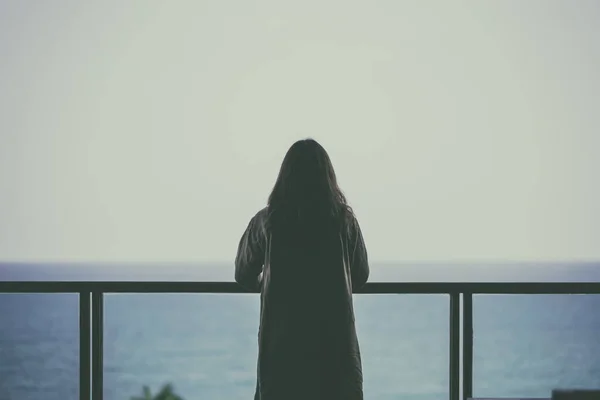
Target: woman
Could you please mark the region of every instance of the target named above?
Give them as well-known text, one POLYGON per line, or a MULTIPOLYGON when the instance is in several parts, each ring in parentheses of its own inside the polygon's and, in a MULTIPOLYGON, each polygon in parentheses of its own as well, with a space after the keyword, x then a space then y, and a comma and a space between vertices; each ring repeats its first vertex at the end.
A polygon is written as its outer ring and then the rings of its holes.
POLYGON ((367 253, 359 225, 337 184, 335 173, 328 155, 322 146, 311 138, 294 143, 286 154, 267 206, 252 218, 240 241, 235 262, 235 280, 249 290, 261 291, 258 368, 258 377, 255 400, 363 400, 361 356, 355 327, 352 292, 365 284, 369 274, 367 253))

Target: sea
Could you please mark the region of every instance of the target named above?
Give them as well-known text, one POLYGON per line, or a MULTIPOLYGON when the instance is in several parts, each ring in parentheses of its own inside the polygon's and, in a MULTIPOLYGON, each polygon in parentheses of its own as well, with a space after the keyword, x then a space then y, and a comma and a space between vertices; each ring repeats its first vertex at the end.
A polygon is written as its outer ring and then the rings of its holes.
MULTIPOLYGON (((167 383, 172 384, 175 393, 186 400, 252 400, 256 382, 257 341, 259 298, 257 294, 106 294, 104 298, 104 400, 128 400, 141 395, 145 385, 155 394, 167 383)), ((600 388, 600 295, 551 295, 474 295, 474 396, 520 398, 534 397, 549 398, 553 388, 600 388)), ((449 295, 403 295, 356 294, 354 298, 357 329, 362 353, 365 400, 441 400, 449 397, 449 295)), ((78 294, 0 294, 0 400, 77 400, 79 395, 78 294)), ((600 282, 600 263, 557 262, 551 263, 509 262, 503 263, 372 263, 370 282, 478 282, 600 282)), ((0 280, 5 281, 132 281, 233 281, 233 263, 176 264, 164 263, 133 264, 65 263, 0 263, 0 280)))

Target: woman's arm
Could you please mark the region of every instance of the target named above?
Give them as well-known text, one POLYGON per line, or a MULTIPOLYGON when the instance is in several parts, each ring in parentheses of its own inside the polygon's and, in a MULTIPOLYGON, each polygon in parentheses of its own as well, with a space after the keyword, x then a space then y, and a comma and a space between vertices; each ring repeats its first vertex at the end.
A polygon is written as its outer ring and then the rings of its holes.
POLYGON ((370 272, 366 247, 364 241, 358 220, 354 218, 352 226, 350 238, 351 238, 350 253, 350 264, 352 284, 353 291, 359 289, 364 286, 368 279, 370 272))
POLYGON ((239 243, 237 254, 235 261, 235 279, 237 283, 249 290, 256 291, 260 289, 261 283, 261 275, 264 263, 266 238, 264 232, 262 216, 261 211, 251 219, 239 243))

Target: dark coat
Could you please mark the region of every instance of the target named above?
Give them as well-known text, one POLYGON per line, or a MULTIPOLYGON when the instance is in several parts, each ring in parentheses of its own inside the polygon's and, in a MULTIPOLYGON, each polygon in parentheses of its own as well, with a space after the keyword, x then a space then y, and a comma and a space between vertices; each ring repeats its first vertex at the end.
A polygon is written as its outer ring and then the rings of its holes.
POLYGON ((346 224, 324 223, 282 225, 280 229, 266 228, 267 211, 266 207, 252 218, 240 241, 235 264, 235 280, 249 290, 261 291, 260 326, 258 336, 258 375, 255 400, 363 400, 361 356, 355 326, 352 292, 365 284, 369 274, 367 254, 359 224, 354 216, 349 217, 346 224))

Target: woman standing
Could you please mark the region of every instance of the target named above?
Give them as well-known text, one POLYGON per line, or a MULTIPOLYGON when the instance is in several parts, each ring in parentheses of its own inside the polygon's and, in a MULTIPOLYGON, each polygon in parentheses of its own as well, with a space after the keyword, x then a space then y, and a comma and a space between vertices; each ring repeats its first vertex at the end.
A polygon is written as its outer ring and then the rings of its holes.
POLYGON ((286 154, 267 206, 252 218, 240 241, 235 262, 235 280, 247 289, 261 292, 258 368, 258 376, 255 400, 363 400, 361 356, 355 326, 352 292, 365 284, 369 275, 367 254, 360 227, 337 182, 329 156, 322 146, 311 138, 294 143, 286 154))

